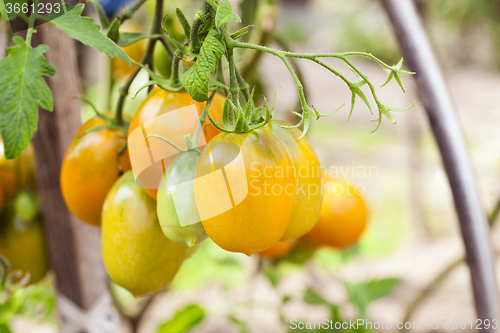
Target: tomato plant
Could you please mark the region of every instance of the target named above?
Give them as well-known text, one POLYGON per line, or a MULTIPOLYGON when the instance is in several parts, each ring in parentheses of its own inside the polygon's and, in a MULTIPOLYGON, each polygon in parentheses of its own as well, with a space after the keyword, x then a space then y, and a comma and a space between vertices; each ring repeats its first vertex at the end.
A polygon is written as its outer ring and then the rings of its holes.
POLYGON ((175 244, 165 237, 158 222, 158 218, 156 212, 155 201, 149 197, 145 191, 136 184, 132 172, 128 171, 114 184, 107 197, 102 212, 102 250, 105 267, 112 280, 132 293, 137 296, 157 291, 166 287, 170 284, 187 255, 188 247, 175 244))
MULTIPOLYGON (((323 196, 319 195, 322 176, 319 171, 319 161, 305 136, 312 121, 324 117, 306 99, 306 93, 293 60, 304 59, 313 62, 341 79, 352 93, 351 112, 356 98, 360 98, 372 112, 372 107, 361 87, 365 84, 376 106, 378 130, 383 117, 394 123, 391 112, 400 110, 382 103, 372 82, 350 59, 356 55, 373 60, 389 73, 387 83, 393 78, 402 87, 399 75, 412 74, 401 69, 401 62, 391 67, 369 53, 357 52, 331 53, 296 53, 241 41, 254 27, 249 25, 232 32, 232 24, 241 23, 241 18, 233 11, 229 0, 204 1, 190 23, 179 8, 175 14, 185 36, 162 34, 162 29, 172 24, 172 16, 164 19, 163 0, 157 0, 150 33, 142 33, 128 21, 145 1, 139 0, 110 21, 97 1, 93 2, 102 26, 93 24, 91 18, 81 17, 85 4, 65 8, 65 14, 49 21, 71 37, 112 57, 112 72, 120 85, 113 119, 96 111, 97 116, 86 122, 76 134, 63 159, 60 177, 61 193, 70 211, 83 221, 93 225, 102 225, 102 253, 106 269, 111 279, 137 296, 160 291, 168 286, 185 260, 207 236, 224 250, 277 259, 281 258, 295 246, 297 239, 307 233, 313 238, 326 221, 331 221, 333 199, 326 196, 321 214, 323 196), (276 108, 270 109, 266 98, 260 106, 236 58, 242 50, 275 55, 288 70, 297 88, 301 111, 293 113, 301 120, 295 125, 270 120, 276 108), (160 188, 142 189, 134 179, 127 146, 131 133, 139 128, 145 135, 146 148, 150 148, 154 135, 146 138, 146 125, 156 132, 166 133, 176 139, 167 142, 181 154, 173 161, 161 159, 164 176, 160 188), (148 81, 141 89, 149 89, 148 95, 129 124, 122 110, 141 70, 147 71, 148 81), (160 116, 187 106, 195 106, 198 118, 191 124, 181 117, 172 122, 160 121, 160 116), (325 63, 322 58, 334 58, 344 63, 358 77, 353 81, 325 63), (202 153, 198 151, 200 133, 204 134, 207 144, 202 153), (180 194, 170 187, 193 182, 180 194), (186 150, 179 149, 176 145, 181 139, 186 141, 186 150), (190 217, 194 223, 184 224, 184 217, 190 217), (307 175, 300 174, 300 169, 306 169, 307 175)), ((36 13, 19 17, 30 26, 25 38, 16 36, 4 59, 0 60, 0 87, 7 87, 15 99, 0 91, 1 134, 5 144, 5 157, 22 159, 37 124, 38 108, 52 110, 55 102, 44 78, 56 73, 45 57, 46 45, 32 46, 35 22, 42 18, 36 13)), ((23 167, 13 167, 9 159, 6 178, 1 174, 6 168, 0 168, 0 183, 6 197, 26 186, 23 167)), ((355 231, 339 236, 344 229, 327 223, 322 235, 335 234, 345 242, 334 246, 343 247, 353 243, 359 236, 355 231)), ((24 257, 23 248, 32 250, 37 241, 33 236, 27 246, 11 248, 24 257)), ((29 210, 22 209, 17 216, 24 220, 31 220, 29 210)), ((16 246, 24 243, 17 239, 16 246)))
POLYGON ((67 206, 72 213, 85 222, 94 225, 100 225, 102 207, 107 193, 121 174, 131 168, 128 153, 124 149, 126 142, 126 134, 119 128, 103 128, 108 122, 96 116, 82 125, 66 152, 61 169, 60 181, 62 194, 67 206))

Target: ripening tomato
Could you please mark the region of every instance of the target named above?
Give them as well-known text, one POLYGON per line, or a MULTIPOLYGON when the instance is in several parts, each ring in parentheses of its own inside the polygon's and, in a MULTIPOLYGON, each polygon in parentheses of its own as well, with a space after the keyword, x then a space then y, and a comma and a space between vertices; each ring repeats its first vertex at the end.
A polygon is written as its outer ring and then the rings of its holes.
POLYGON ((131 168, 127 150, 120 154, 120 150, 126 145, 126 134, 118 129, 101 129, 88 132, 94 127, 107 125, 104 120, 95 116, 82 125, 67 150, 62 165, 60 179, 62 194, 68 209, 81 220, 92 225, 100 225, 102 207, 106 196, 111 187, 121 174, 131 168))
POLYGON ((189 248, 172 242, 165 237, 159 224, 156 212, 156 202, 147 195, 145 191, 136 184, 132 171, 128 171, 120 178, 109 192, 102 211, 102 249, 104 264, 109 275, 113 281, 128 290, 135 296, 151 293, 166 288, 174 278, 187 255, 189 248))
POLYGON ((32 220, 24 220, 16 211, 15 200, 10 200, 5 206, 0 218, 0 255, 4 256, 9 262, 12 270, 19 270, 30 274, 29 284, 36 283, 45 277, 50 268, 48 252, 44 234, 43 225, 37 216, 32 220))
POLYGON ((269 248, 281 238, 289 225, 295 202, 295 179, 292 173, 287 172, 292 166, 286 150, 274 135, 266 129, 261 128, 247 133, 236 134, 232 133, 220 133, 203 150, 197 164, 195 183, 195 199, 202 223, 209 237, 222 248, 231 252, 241 252, 249 255, 269 248))
POLYGON ((306 234, 313 228, 317 221, 322 205, 323 200, 322 187, 322 173, 318 159, 313 149, 305 136, 298 140, 302 133, 298 128, 286 129, 279 126, 291 126, 287 123, 282 121, 271 121, 271 127, 272 132, 284 146, 290 158, 293 165, 293 169, 297 182, 297 188, 296 201, 293 214, 288 229, 282 237, 280 241, 290 241, 298 238, 306 234))
POLYGON ((361 236, 367 225, 368 215, 368 210, 364 199, 359 189, 353 183, 343 179, 326 179, 324 186, 324 201, 318 221, 315 226, 309 233, 307 237, 319 244, 329 246, 336 248, 346 248, 356 243, 361 236))
POLYGON ((5 198, 11 197, 22 189, 29 187, 34 188, 35 184, 34 172, 35 168, 35 161, 33 145, 30 142, 28 146, 17 158, 6 160, 4 153, 4 146, 2 141, 0 138, 0 183, 3 190, 3 194, 5 198))
MULTIPOLYGON (((130 125, 128 135, 130 135, 136 128, 153 119, 168 112, 191 105, 195 105, 199 116, 204 111, 205 103, 195 102, 187 92, 168 92, 156 86, 148 95, 145 100, 138 109, 130 125)), ((183 119, 178 119, 178 121, 159 121, 154 123, 154 131, 158 133, 168 133, 170 140, 182 147, 184 143, 184 135, 186 131, 194 133, 197 123, 193 122, 188 123, 183 121, 183 119)), ((216 94, 213 99, 209 110, 212 117, 218 122, 222 122, 222 116, 223 106, 225 99, 222 95, 216 94)), ((206 141, 210 140, 220 132, 211 124, 207 116, 207 120, 202 126, 206 141)), ((151 189, 145 188, 147 193, 156 200, 157 193, 157 189, 151 189)), ((146 139, 146 144, 150 148, 150 139, 146 139)), ((169 166, 166 162, 164 166, 166 170, 169 166)))
MULTIPOLYGON (((126 62, 122 60, 117 57, 113 57, 112 59, 113 77, 118 81, 126 80, 134 71, 137 65, 133 64, 130 68, 126 62)), ((126 47, 122 47, 123 51, 132 59, 137 62, 141 62, 146 52, 146 40, 141 40, 126 47)), ((121 32, 139 32, 140 28, 135 24, 130 21, 128 21, 121 26, 121 32)))
POLYGON ((268 249, 257 253, 260 257, 272 259, 275 259, 273 260, 284 258, 295 246, 297 242, 297 240, 293 240, 295 241, 288 242, 280 241, 278 242, 268 249))
POLYGON ((157 202, 157 212, 160 225, 165 235, 173 242, 191 247, 197 245, 208 237, 200 221, 196 206, 193 183, 195 175, 196 166, 200 153, 194 150, 190 150, 180 154, 172 163, 166 174, 158 191, 157 202))

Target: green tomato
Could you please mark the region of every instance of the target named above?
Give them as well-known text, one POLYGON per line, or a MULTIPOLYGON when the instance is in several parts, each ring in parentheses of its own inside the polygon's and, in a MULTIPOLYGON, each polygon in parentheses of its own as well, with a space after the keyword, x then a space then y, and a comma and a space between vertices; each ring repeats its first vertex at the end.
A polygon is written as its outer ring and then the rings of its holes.
POLYGON ((162 43, 158 42, 155 47, 154 54, 154 65, 156 73, 167 79, 170 78, 171 72, 172 61, 169 55, 165 49, 162 43))
POLYGON ((173 162, 163 179, 157 194, 157 210, 159 222, 164 234, 173 242, 191 247, 201 242, 208 237, 200 221, 194 195, 194 180, 197 162, 200 155, 197 151, 192 150, 181 153, 173 162))

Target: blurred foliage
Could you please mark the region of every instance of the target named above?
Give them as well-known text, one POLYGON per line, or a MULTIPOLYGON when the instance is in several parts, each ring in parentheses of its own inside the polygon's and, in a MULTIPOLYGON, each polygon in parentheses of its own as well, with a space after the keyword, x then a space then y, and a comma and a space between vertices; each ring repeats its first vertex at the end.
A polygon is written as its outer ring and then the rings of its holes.
POLYGON ((185 307, 179 310, 174 314, 173 318, 166 322, 162 324, 157 328, 156 333, 183 333, 187 332, 198 325, 204 320, 205 316, 205 311, 199 305, 193 304, 185 307))
POLYGON ((417 3, 421 13, 427 26, 430 30, 435 45, 443 56, 450 59, 457 58, 459 61, 458 65, 467 65, 471 63, 482 62, 488 61, 491 54, 488 54, 488 47, 480 47, 480 42, 485 43, 491 43, 493 53, 493 62, 498 70, 500 67, 500 0, 457 0, 453 1, 441 0, 418 0, 417 3), (446 44, 445 40, 451 41, 446 44))
MULTIPOLYGON (((0 302, 0 333, 11 333, 9 324, 14 316, 22 316, 35 324, 50 323, 57 324, 55 311, 56 305, 56 301, 55 292, 52 285, 53 281, 53 277, 48 277, 38 283, 26 287, 16 286, 12 288, 8 291, 8 295, 5 295, 0 302)), ((0 291, 2 293, 5 291, 0 291)))

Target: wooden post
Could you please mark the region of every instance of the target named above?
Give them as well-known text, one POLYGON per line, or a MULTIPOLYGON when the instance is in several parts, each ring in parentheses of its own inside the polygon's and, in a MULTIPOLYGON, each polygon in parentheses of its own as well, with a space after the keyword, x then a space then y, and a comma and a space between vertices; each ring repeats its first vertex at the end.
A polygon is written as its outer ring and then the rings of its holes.
POLYGON ((88 309, 103 295, 110 292, 107 277, 102 263, 100 247, 100 230, 79 221, 68 210, 63 200, 60 188, 60 172, 62 160, 66 149, 81 123, 81 104, 77 97, 81 92, 80 82, 74 41, 49 22, 37 27, 36 41, 48 45, 51 49, 46 55, 47 59, 56 69, 56 75, 47 79, 54 96, 54 109, 52 113, 41 109, 38 128, 33 141, 35 149, 37 168, 38 190, 41 197, 41 204, 52 267, 55 273, 57 290, 83 309, 88 309))

